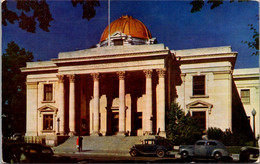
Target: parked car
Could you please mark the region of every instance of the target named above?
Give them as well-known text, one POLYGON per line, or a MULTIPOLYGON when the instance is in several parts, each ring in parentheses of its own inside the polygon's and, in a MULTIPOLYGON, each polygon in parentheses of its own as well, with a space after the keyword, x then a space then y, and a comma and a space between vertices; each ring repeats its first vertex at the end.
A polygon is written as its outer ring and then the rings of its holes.
POLYGON ((199 157, 214 158, 217 160, 221 159, 223 157, 229 157, 229 152, 225 146, 225 145, 218 141, 214 140, 197 140, 194 145, 180 145, 179 150, 179 154, 180 154, 182 159, 186 159, 190 157, 199 157))
POLYGON ((168 149, 164 146, 160 144, 159 145, 159 140, 155 139, 145 139, 142 144, 136 144, 131 148, 129 152, 132 157, 134 157, 138 155, 157 155, 159 157, 164 157, 167 153, 168 155, 168 149))
POLYGON ((259 156, 259 148, 257 147, 243 147, 240 149, 239 162, 255 162, 259 156))
POLYGON ((21 133, 15 133, 11 136, 11 140, 18 141, 23 141, 24 139, 24 135, 21 133))
POLYGON ((52 157, 54 153, 50 147, 39 144, 23 143, 12 143, 8 144, 3 144, 3 161, 9 163, 47 163, 51 161, 52 161, 52 157))

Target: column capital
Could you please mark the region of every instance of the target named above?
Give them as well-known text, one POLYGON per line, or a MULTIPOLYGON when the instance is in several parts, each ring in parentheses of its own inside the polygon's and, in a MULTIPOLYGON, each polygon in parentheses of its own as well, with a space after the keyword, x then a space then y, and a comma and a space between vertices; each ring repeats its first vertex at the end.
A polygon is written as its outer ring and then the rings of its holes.
POLYGON ((121 71, 117 72, 117 74, 119 78, 119 80, 123 80, 125 77, 125 71, 121 71))
POLYGON ((66 76, 68 77, 70 82, 75 82, 75 74, 71 74, 66 76))
POLYGON ((57 75, 58 79, 58 81, 59 83, 63 83, 64 81, 64 75, 57 75))
POLYGON ((155 71, 157 71, 159 78, 164 77, 165 77, 165 75, 166 69, 158 69, 155 71))
POLYGON ((99 73, 91 73, 91 75, 94 81, 98 81, 100 76, 99 73))
POLYGON ((145 74, 146 78, 151 78, 152 76, 152 71, 154 70, 150 69, 152 70, 143 70, 143 71, 145 74))

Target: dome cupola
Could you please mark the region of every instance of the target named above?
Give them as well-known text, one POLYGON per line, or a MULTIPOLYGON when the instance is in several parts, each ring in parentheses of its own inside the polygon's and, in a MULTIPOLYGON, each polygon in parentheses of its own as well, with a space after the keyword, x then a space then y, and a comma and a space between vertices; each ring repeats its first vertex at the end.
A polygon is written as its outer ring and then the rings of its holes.
MULTIPOLYGON (((152 38, 152 36, 150 32, 146 26, 140 21, 136 19, 135 19, 131 16, 125 15, 127 16, 123 16, 116 20, 110 23, 110 41, 111 45, 132 45, 149 44, 153 44, 156 38, 152 38)), ((101 37, 99 46, 107 46, 109 37, 108 38, 109 33, 108 32, 109 26, 107 26, 103 32, 101 37)))

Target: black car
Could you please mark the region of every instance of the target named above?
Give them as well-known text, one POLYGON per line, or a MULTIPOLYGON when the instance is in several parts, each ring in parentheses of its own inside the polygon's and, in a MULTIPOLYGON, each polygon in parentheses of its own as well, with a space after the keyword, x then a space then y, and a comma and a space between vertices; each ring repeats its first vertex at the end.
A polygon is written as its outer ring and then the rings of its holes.
POLYGON ((3 161, 9 163, 47 163, 52 161, 52 157, 54 153, 50 147, 39 144, 23 143, 12 143, 10 144, 3 144, 3 161))
POLYGON ((157 155, 159 157, 164 157, 167 153, 168 155, 168 149, 164 146, 160 144, 159 145, 159 140, 155 139, 145 139, 142 144, 136 144, 131 148, 129 152, 132 157, 139 155, 157 155))
POLYGON ((259 156, 259 148, 257 147, 243 147, 240 149, 239 162, 255 162, 259 156))

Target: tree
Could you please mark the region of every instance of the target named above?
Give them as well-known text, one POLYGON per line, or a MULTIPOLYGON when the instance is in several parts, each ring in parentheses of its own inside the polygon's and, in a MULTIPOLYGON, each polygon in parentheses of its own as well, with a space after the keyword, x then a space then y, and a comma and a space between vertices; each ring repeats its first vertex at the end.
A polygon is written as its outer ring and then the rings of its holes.
MULTIPOLYGON (((19 22, 19 26, 20 28, 29 32, 35 33, 36 29, 36 25, 38 21, 38 23, 40 28, 45 31, 49 33, 50 22, 54 20, 51 13, 49 9, 49 6, 46 0, 16 0, 16 10, 13 11, 8 9, 8 5, 9 1, 4 1, 2 4, 2 25, 7 26, 7 22, 9 22, 13 24, 17 21, 19 22)), ((95 16, 96 12, 95 7, 100 6, 100 4, 98 0, 71 0, 72 4, 74 7, 78 4, 82 5, 83 13, 83 14, 82 18, 85 19, 89 20, 95 16)))
MULTIPOLYGON (((251 31, 253 31, 253 35, 252 37, 253 41, 242 41, 242 43, 247 44, 249 48, 257 50, 251 54, 254 55, 259 56, 259 33, 256 29, 253 24, 248 24, 248 27, 249 26, 251 31)), ((257 16, 257 20, 259 20, 259 16, 257 14, 256 18, 257 16)))
MULTIPOLYGON (((241 42, 247 44, 249 48, 256 49, 254 50, 256 51, 251 54, 254 55, 258 56, 259 54, 259 33, 255 27, 254 28, 253 24, 249 24, 248 26, 250 26, 250 30, 254 31, 253 32, 253 37, 252 35, 253 41, 243 41, 241 42)), ((191 13, 197 12, 201 11, 201 10, 205 4, 205 1, 203 0, 192 0, 192 2, 190 3, 192 6, 191 13)), ((222 5, 224 0, 208 0, 207 3, 210 4, 211 4, 211 7, 209 8, 213 9, 221 5, 221 3, 222 5)), ((238 2, 246 2, 250 0, 248 0, 238 0, 238 2)), ((230 3, 234 2, 236 0, 230 0, 230 3)), ((259 16, 257 14, 257 20, 259 20, 259 16)))
POLYGON ((173 145, 188 144, 194 144, 197 140, 201 139, 202 133, 202 131, 197 123, 190 115, 190 113, 185 114, 181 108, 177 103, 172 103, 170 108, 167 113, 167 124, 166 128, 167 138, 171 141, 173 145))
MULTIPOLYGON (((189 3, 192 5, 191 13, 192 13, 196 12, 201 11, 202 8, 205 4, 206 0, 191 0, 193 1, 189 3)), ((221 5, 221 3, 222 5, 224 0, 209 0, 206 2, 212 6, 209 8, 213 9, 221 5)), ((246 2, 250 0, 248 0, 238 0, 238 2, 246 2)), ((230 0, 230 3, 235 2, 235 0, 230 0)))
POLYGON ((23 132, 25 125, 26 97, 25 76, 25 75, 21 73, 20 68, 26 66, 26 62, 32 61, 33 57, 32 52, 27 51, 23 48, 21 48, 14 42, 9 43, 5 53, 3 53, 2 58, 2 104, 3 132, 3 136, 10 136, 14 132, 23 132))

